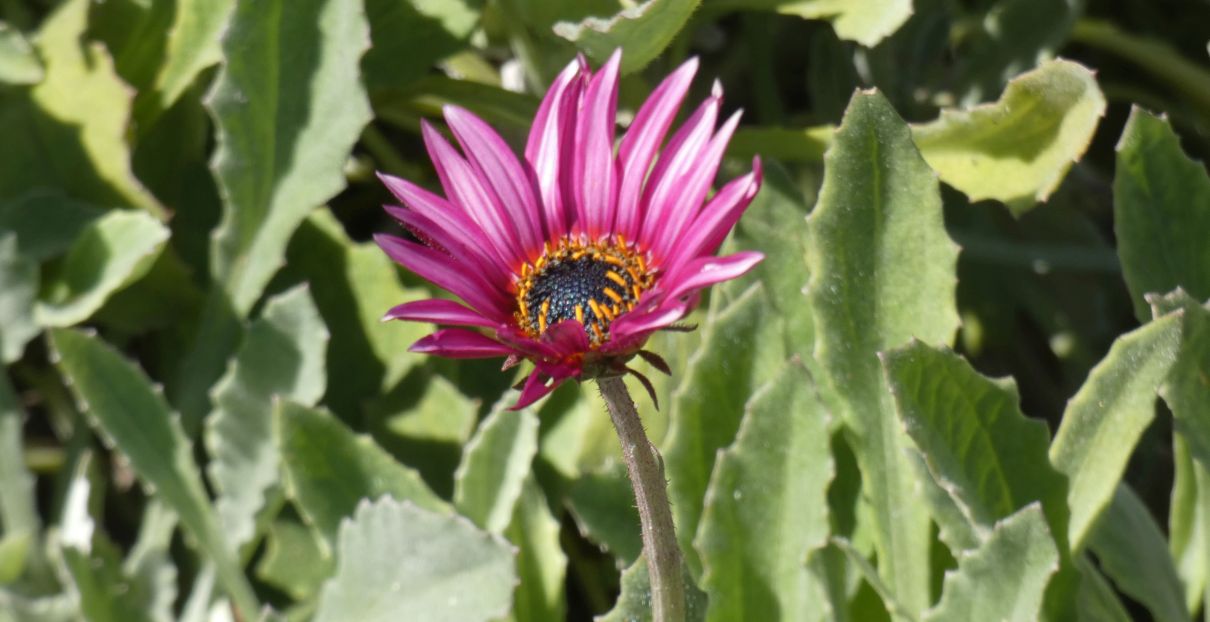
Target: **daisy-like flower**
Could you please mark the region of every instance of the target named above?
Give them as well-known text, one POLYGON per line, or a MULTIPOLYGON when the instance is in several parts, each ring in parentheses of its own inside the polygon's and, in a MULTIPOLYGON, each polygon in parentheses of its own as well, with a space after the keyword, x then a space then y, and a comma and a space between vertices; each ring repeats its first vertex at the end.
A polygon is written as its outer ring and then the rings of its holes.
POLYGON ((566 381, 632 372, 625 364, 637 354, 666 367, 642 346, 653 332, 671 327, 695 306, 702 288, 743 275, 764 257, 758 252, 742 252, 720 258, 713 255, 761 186, 760 160, 754 160, 752 172, 729 183, 707 200, 726 146, 740 118, 737 112, 716 129, 723 94, 719 85, 661 148, 698 67, 693 58, 667 77, 644 103, 615 150, 615 120, 620 52, 616 52, 595 74, 581 56, 569 64, 553 83, 538 109, 521 160, 488 124, 461 107, 445 106, 444 116, 462 151, 456 149, 430 124, 422 122, 422 134, 445 194, 444 198, 403 179, 379 175, 404 207, 385 207, 418 241, 387 235, 376 235, 376 241, 394 261, 466 302, 436 299, 405 303, 391 309, 384 318, 448 325, 413 344, 411 351, 456 358, 507 357, 505 369, 527 359, 535 363, 514 408, 524 408, 566 381))

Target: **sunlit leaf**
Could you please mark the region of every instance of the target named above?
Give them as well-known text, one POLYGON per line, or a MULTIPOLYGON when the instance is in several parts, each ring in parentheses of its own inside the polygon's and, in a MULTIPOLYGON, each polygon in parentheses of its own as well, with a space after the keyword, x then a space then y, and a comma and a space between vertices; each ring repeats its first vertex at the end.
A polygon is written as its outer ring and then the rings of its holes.
POLYGON ((551 620, 555 621, 567 619, 565 582, 568 559, 561 546, 559 521, 552 513, 537 481, 532 474, 525 479, 510 523, 503 535, 517 550, 517 571, 519 583, 513 597, 512 618, 518 622, 551 620))
POLYGON ((0 362, 7 364, 20 359, 28 342, 39 334, 41 329, 34 317, 35 303, 39 285, 38 264, 19 252, 17 235, 6 231, 0 238, 0 362))
POLYGON ((631 6, 610 17, 591 17, 577 23, 561 22, 554 26, 554 33, 570 41, 593 58, 603 63, 618 47, 623 50, 621 72, 630 73, 642 69, 662 52, 685 25, 702 0, 647 0, 641 4, 631 6))
POLYGON ((462 462, 455 475, 454 505, 459 512, 490 533, 499 534, 510 522, 537 449, 538 420, 531 410, 509 411, 505 403, 501 403, 491 413, 465 447, 462 462))
POLYGON ((423 509, 409 502, 383 498, 375 502, 363 501, 349 520, 341 525, 337 547, 337 574, 322 588, 315 622, 394 622, 422 612, 427 621, 470 622, 494 619, 507 613, 516 576, 512 548, 500 538, 478 530, 466 519, 423 509))
POLYGON ((998 101, 965 110, 944 110, 938 120, 913 127, 913 136, 924 158, 943 181, 961 191, 972 201, 994 199, 1005 203, 1015 215, 1020 215, 1046 199, 1054 192, 1072 164, 1084 155, 1107 104, 1091 71, 1075 62, 1056 60, 1044 63, 1035 70, 1021 75, 1011 81, 998 101))

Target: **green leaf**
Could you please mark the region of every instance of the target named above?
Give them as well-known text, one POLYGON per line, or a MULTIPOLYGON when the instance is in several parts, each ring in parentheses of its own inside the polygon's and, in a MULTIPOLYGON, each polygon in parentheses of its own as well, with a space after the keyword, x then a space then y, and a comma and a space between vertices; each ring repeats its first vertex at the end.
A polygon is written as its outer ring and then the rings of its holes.
POLYGON ((459 517, 430 512, 407 502, 384 498, 374 502, 362 501, 351 521, 342 524, 339 535, 336 575, 322 588, 315 622, 391 622, 412 617, 422 611, 426 620, 460 622, 495 619, 507 613, 516 576, 512 550, 502 539, 478 530, 468 521, 459 517))
POLYGON ((220 38, 230 19, 236 0, 178 0, 163 54, 163 59, 150 89, 140 92, 136 100, 136 116, 143 124, 149 124, 164 111, 168 110, 195 80, 202 71, 222 61, 222 50, 220 38))
POLYGON ((1037 202, 1045 201, 1058 186, 1073 162, 1083 155, 1105 110, 1105 100, 1090 70, 1074 62, 1056 60, 1043 63, 1039 67, 1012 80, 998 101, 969 109, 943 111, 939 120, 913 127, 913 136, 923 156, 943 181, 962 192, 972 201, 992 199, 1004 202, 1017 217, 1033 208, 1037 202))
MULTIPOLYGON (((822 162, 824 154, 831 141, 835 128, 825 125, 802 128, 745 127, 738 129, 728 146, 727 157, 745 161, 756 155, 785 162, 798 162, 817 163, 822 162)), ((768 167, 766 174, 770 173, 773 167, 768 167)))
POLYGON ((459 512, 490 533, 500 534, 509 524, 537 449, 538 419, 531 410, 510 411, 503 402, 491 412, 465 447, 462 461, 455 475, 454 505, 459 512))
POLYGON ((38 264, 19 252, 17 235, 6 231, 0 235, 0 363, 7 364, 19 360, 23 355, 26 344, 40 333, 41 328, 35 320, 35 304, 39 283, 38 264))
POLYGON ((1084 384, 1068 404, 1050 451, 1051 463, 1069 478, 1068 501, 1071 512, 1069 527, 1069 542, 1073 552, 1081 549, 1092 526, 1112 497, 1138 439, 1154 417, 1156 393, 1176 358, 1181 336, 1180 317, 1170 315, 1152 322, 1117 339, 1104 359, 1093 368, 1084 384))
POLYGON ((554 25, 554 33, 570 41, 595 60, 604 61, 618 48, 622 48, 621 73, 626 74, 640 70, 662 53, 686 24, 702 0, 648 0, 641 4, 633 5, 608 18, 590 17, 576 23, 560 22, 554 25))
POLYGON ((160 393, 153 389, 145 375, 104 342, 80 332, 55 328, 51 333, 51 342, 59 358, 58 365, 68 379, 77 398, 98 430, 128 457, 135 473, 166 503, 180 516, 182 523, 217 567, 219 577, 240 610, 250 615, 259 609, 254 595, 235 559, 206 496, 199 472, 192 458, 192 449, 160 393))
POLYGON ((5 137, 4 157, 0 157, 0 198, 12 198, 34 188, 61 188, 74 197, 101 205, 138 207, 160 217, 164 210, 137 180, 131 171, 130 149, 125 140, 130 114, 131 92, 115 72, 112 59, 102 44, 81 40, 87 25, 89 0, 72 0, 63 3, 45 19, 34 41, 34 49, 45 65, 45 78, 30 88, 6 89, 0 96, 0 134, 5 137))
POLYGON ((270 527, 267 535, 265 553, 256 569, 257 577, 281 589, 296 600, 302 601, 315 595, 324 581, 334 573, 334 560, 325 543, 311 528, 296 520, 278 518, 270 527))
POLYGON ((20 531, 8 529, 0 539, 0 586, 12 584, 18 580, 24 572, 33 542, 35 536, 27 531, 20 531))
POLYGON ((1165 119, 1151 114, 1136 106, 1132 110, 1118 145, 1113 189, 1115 233, 1124 276, 1140 321, 1146 321, 1151 315, 1143 295, 1149 293, 1166 293, 1180 286, 1200 302, 1210 299, 1210 246, 1204 242, 1210 237, 1210 177, 1202 163, 1192 160, 1182 151, 1178 137, 1165 119))
POLYGON ((329 381, 324 401, 335 412, 350 419, 361 416, 364 403, 381 395, 396 384, 422 359, 422 355, 406 352, 410 345, 432 331, 429 324, 406 322, 382 322, 381 318, 392 306, 431 296, 424 289, 402 287, 395 265, 375 244, 353 244, 329 210, 319 210, 306 220, 291 239, 287 252, 288 264, 284 271, 289 280, 308 283, 316 304, 332 334, 332 341, 329 345, 327 370, 329 381))
POLYGON ((177 594, 178 573, 170 549, 179 520, 175 512, 156 499, 145 506, 137 538, 123 563, 123 569, 130 577, 134 585, 133 589, 142 597, 140 605, 155 622, 172 622, 175 618, 173 612, 177 594))
POLYGON ((503 534, 517 549, 517 564, 519 583, 513 598, 512 618, 518 622, 562 621, 567 618, 565 595, 567 557, 562 550, 560 540, 561 524, 553 514, 537 481, 531 473, 524 481, 510 524, 503 534))
POLYGON ((1148 297, 1158 313, 1162 309, 1181 309, 1181 343, 1177 358, 1160 393, 1172 412, 1176 428, 1186 443, 1193 456, 1203 468, 1210 469, 1210 380, 1210 330, 1210 307, 1201 305, 1180 289, 1162 298, 1148 297))
POLYGON ((1090 535, 1088 543, 1104 571, 1124 593, 1146 606, 1157 622, 1189 621, 1190 616, 1185 606, 1183 589, 1163 534, 1143 502, 1127 484, 1120 484, 1117 489, 1112 501, 1090 535))
POLYGON ((373 45, 366 54, 363 63, 367 86, 373 88, 402 86, 424 76, 436 62, 465 47, 472 32, 479 24, 478 2, 463 0, 413 0, 405 2, 397 0, 366 0, 365 9, 371 30, 370 34, 373 45))
POLYGON ((1082 577, 1077 599, 1078 622, 1130 622, 1132 618, 1119 600, 1113 588, 1086 557, 1080 557, 1075 560, 1082 577))
POLYGON ((37 320, 44 326, 64 327, 80 323, 94 314, 110 296, 139 279, 148 272, 170 238, 170 230, 147 213, 114 209, 88 225, 76 240, 61 263, 52 270, 43 284, 41 299, 36 308, 37 320))
POLYGON ((461 447, 470 437, 476 426, 479 407, 477 403, 461 393, 456 386, 444 377, 436 374, 424 374, 418 373, 415 384, 411 376, 382 398, 370 404, 367 408, 369 418, 377 423, 374 433, 380 439, 385 436, 420 442, 445 443, 461 447))
POLYGON ((44 78, 45 73, 41 62, 26 38, 20 31, 4 23, 0 23, 0 83, 12 84, 36 84, 44 78))
POLYGON ((912 14, 912 0, 787 0, 778 2, 777 11, 784 14, 796 15, 808 19, 826 19, 831 22, 836 34, 843 39, 855 41, 870 48, 896 31, 912 14))
POLYGON ((804 561, 810 552, 825 545, 829 532, 827 490, 833 474, 828 417, 816 393, 813 379, 799 360, 793 360, 775 377, 751 397, 734 444, 721 452, 708 489, 705 508, 695 542, 704 566, 703 586, 711 596, 706 618, 710 620, 780 619, 807 620, 819 615, 822 598, 804 561))
POLYGON ((30 598, 0 589, 0 622, 78 622, 80 616, 77 602, 70 594, 62 593, 44 597, 30 598))
POLYGON ((322 395, 326 381, 324 365, 328 333, 305 287, 298 287, 271 299, 260 318, 253 323, 247 332, 243 345, 212 393, 215 411, 206 422, 205 443, 212 458, 208 472, 218 494, 216 509, 229 540, 238 547, 254 541, 257 530, 256 516, 270 499, 270 491, 279 481, 280 456, 272 435, 274 400, 287 399, 304 406, 314 406, 322 395))
POLYGON ((90 205, 76 201, 57 191, 42 190, 31 191, 14 200, 0 203, 0 230, 13 232, 16 237, 21 254, 40 262, 66 253, 87 227, 106 212, 90 205))
MULTIPOLYGON (((613 608, 605 615, 595 618, 595 622, 651 622, 652 618, 650 579, 646 559, 641 556, 623 572, 621 578, 620 594, 613 608)), ((697 622, 705 619, 707 604, 707 595, 703 592, 687 582, 685 593, 686 599, 686 613, 685 618, 687 622, 697 622)))
POLYGON ((62 550, 64 567, 80 600, 80 606, 83 617, 88 622, 150 622, 151 618, 138 597, 132 579, 122 571, 116 548, 99 536, 88 551, 69 546, 62 550))
POLYGON ((623 465, 616 463, 604 469, 584 474, 575 481, 568 493, 566 503, 584 536, 599 545, 625 565, 630 566, 637 560, 642 552, 640 521, 633 490, 623 465))
POLYGON ((728 306, 720 295, 712 300, 710 313, 701 329, 701 344, 686 368, 673 397, 670 428, 666 440, 664 456, 669 482, 669 493, 680 542, 687 564, 696 576, 700 576, 701 564, 691 546, 700 521, 702 506, 718 450, 730 445, 739 429, 744 407, 751 393, 779 371, 785 360, 782 331, 776 322, 769 321, 768 300, 762 287, 755 284, 728 306))
POLYGON ((958 570, 947 572, 940 602, 923 616, 922 620, 928 622, 987 620, 1020 621, 1037 620, 1043 603, 1043 595, 1049 579, 1058 568, 1059 554, 1040 506, 1034 503, 996 524, 983 544, 977 549, 959 555, 958 570))
POLYGON ((370 108, 359 79, 358 62, 368 45, 368 30, 360 3, 334 0, 270 1, 238 4, 223 42, 224 63, 206 103, 214 118, 218 142, 211 166, 218 181, 225 204, 221 223, 212 240, 212 270, 215 281, 223 284, 236 310, 245 315, 283 261, 287 242, 304 216, 345 188, 343 169, 352 147, 370 117, 370 108))
MULTIPOLYGON (((1068 515, 1066 478, 1051 466, 1047 456, 1050 438, 1045 422, 1026 418, 1020 410, 1018 393, 1014 381, 994 381, 979 374, 969 363, 953 352, 915 342, 881 356, 900 416, 934 479, 955 500, 965 519, 973 525, 980 538, 985 540, 998 523, 1038 500, 1061 551, 1065 551, 1068 515)), ((939 522, 944 514, 934 513, 939 522)))
POLYGON ((882 576, 908 613, 922 612, 929 602, 928 572, 929 520, 927 509, 917 501, 918 481, 904 449, 910 442, 895 415, 894 404, 876 353, 917 338, 927 343, 949 344, 959 323, 954 301, 957 246, 946 236, 937 181, 912 144, 908 128, 881 94, 857 92, 825 158, 825 175, 817 205, 809 218, 808 261, 811 271, 807 297, 815 316, 815 357, 826 372, 822 380, 841 401, 836 412, 852 434, 852 444, 863 477, 863 493, 873 508, 874 542, 882 576))
POLYGON ((1193 460, 1183 436, 1178 434, 1174 438, 1174 479, 1169 518, 1169 548, 1184 590, 1186 608, 1195 612, 1204 599, 1207 582, 1207 576, 1210 571, 1210 560, 1205 553, 1207 549, 1207 533, 1210 526, 1210 475, 1202 465, 1193 460))
POLYGON ((336 541, 338 528, 342 519, 352 516, 360 500, 389 495, 397 499, 410 501, 426 509, 448 513, 449 506, 433 493, 415 471, 400 464, 367 437, 355 434, 329 413, 280 400, 275 410, 275 436, 279 444, 278 452, 282 457, 289 496, 295 501, 306 519, 332 544, 336 541))

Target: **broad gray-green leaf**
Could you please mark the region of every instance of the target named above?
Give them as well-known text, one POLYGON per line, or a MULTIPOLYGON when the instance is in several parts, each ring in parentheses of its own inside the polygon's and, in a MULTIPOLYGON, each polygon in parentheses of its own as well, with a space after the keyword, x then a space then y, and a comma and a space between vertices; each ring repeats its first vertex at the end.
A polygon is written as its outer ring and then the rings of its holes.
POLYGON ((1099 561, 1101 567, 1122 592, 1146 606, 1157 622, 1181 622, 1189 620, 1181 584, 1163 534, 1143 502, 1128 485, 1119 485, 1110 504, 1090 535, 1088 545, 1099 561))
POLYGON ((732 443, 740 425, 745 405, 754 388, 761 386, 779 370, 785 361, 783 332, 768 312, 768 301, 762 286, 754 285, 726 307, 722 295, 713 298, 709 315, 701 329, 701 344, 684 371, 680 385, 674 393, 671 411, 671 425, 666 440, 664 456, 669 482, 669 495, 677 525, 678 538, 688 566, 696 576, 700 576, 701 564, 691 543, 698 528, 704 499, 718 451, 732 443))
POLYGON ((28 597, 12 592, 0 588, 0 622, 78 622, 80 618, 78 603, 72 595, 63 593, 40 597, 28 597))
POLYGON ((433 493, 415 471, 399 463, 367 437, 355 433, 326 411, 308 408, 288 401, 279 401, 275 411, 275 436, 279 444, 278 451, 282 457, 288 492, 308 521, 331 543, 335 543, 338 528, 342 519, 352 516, 360 500, 386 495, 409 501, 430 510, 448 512, 449 506, 433 493))
POLYGON ((0 83, 13 84, 35 84, 42 80, 45 74, 42 64, 29 42, 21 32, 7 24, 0 22, 0 83))
POLYGON ((322 588, 315 622, 391 622, 412 618, 422 611, 424 619, 434 622, 470 622, 494 619, 507 614, 516 577, 513 552, 506 541, 481 531, 461 517, 425 510, 409 502, 383 498, 375 502, 362 501, 352 519, 341 524, 338 546, 336 575, 322 588))
POLYGON ((36 317, 41 325, 56 327, 71 326, 87 319, 100 308, 110 296, 142 277, 149 270, 170 236, 169 229, 147 213, 125 210, 113 210, 88 225, 76 240, 61 263, 56 266, 43 285, 41 299, 36 308, 36 317))
POLYGON ((157 500, 146 504, 136 541, 123 562, 123 570, 131 579, 134 591, 140 595, 142 607, 154 622, 171 622, 175 619, 173 610, 177 594, 178 573, 170 549, 179 519, 174 511, 157 500))
POLYGON ((937 179, 913 146, 908 129, 883 96, 875 92, 857 92, 825 158, 825 175, 817 205, 809 219, 808 265, 812 271, 807 294, 815 316, 815 356, 825 371, 824 381, 841 400, 838 414, 852 434, 852 443, 863 478, 863 494, 873 510, 874 540, 881 574, 908 613, 916 614, 929 604, 928 573, 920 570, 929 566, 929 517, 926 507, 919 502, 915 472, 904 449, 910 442, 895 414, 894 403, 876 353, 903 344, 914 337, 931 344, 949 344, 959 323, 954 301, 957 248, 945 232, 937 179))
POLYGON ((257 530, 256 515, 266 505, 268 492, 279 482, 280 456, 273 438, 273 408, 275 399, 287 399, 304 406, 314 406, 322 396, 325 386, 325 350, 328 343, 328 333, 305 287, 298 287, 269 300, 261 317, 248 329, 243 345, 212 393, 215 411, 206 422, 205 439, 211 459, 208 473, 217 493, 216 508, 229 540, 238 547, 253 541, 257 530))
POLYGON ((1178 434, 1173 438, 1174 478, 1169 517, 1169 550, 1176 564, 1177 572, 1184 588, 1185 604, 1193 612, 1203 600, 1207 584, 1207 576, 1210 571, 1210 559, 1205 553, 1207 549, 1207 537, 1210 526, 1210 476, 1204 467, 1193 459, 1182 435, 1178 434))
POLYGON ((455 475, 454 505, 460 513, 491 533, 499 535, 508 525, 537 450, 538 419, 531 410, 509 411, 504 403, 500 403, 480 426, 475 435, 464 448, 462 461, 455 475))
POLYGON ((221 36, 230 19, 236 0, 178 0, 175 4, 174 18, 167 38, 163 61, 158 70, 151 89, 140 93, 136 101, 136 114, 143 123, 149 123, 158 115, 172 106, 203 70, 218 63, 222 58, 221 36))
POLYGON ((1082 577, 1077 597, 1078 622, 1131 622, 1132 618, 1120 601, 1114 589, 1086 556, 1076 557, 1076 565, 1082 577))
POLYGON ((17 236, 6 230, 0 237, 0 363, 5 364, 11 363, 21 358, 28 342, 39 334, 41 328, 35 320, 35 305, 39 284, 38 263, 19 253, 17 236))
POLYGON ((1178 137, 1165 119, 1134 106, 1118 144, 1113 191, 1115 232, 1124 276, 1140 321, 1146 321, 1151 315, 1143 295, 1149 293, 1166 293, 1180 286, 1200 302, 1210 299, 1210 234, 1210 178, 1203 163, 1192 160, 1182 151, 1178 137))
POLYGON ((282 590, 299 602, 315 595, 324 581, 331 576, 334 570, 334 560, 327 546, 313 529, 296 520, 279 518, 268 529, 265 552, 256 568, 256 577, 282 590))
POLYGON ((818 616, 822 608, 818 590, 804 561, 810 552, 825 545, 829 530, 827 490, 833 473, 827 415, 815 389, 814 381, 800 361, 794 360, 750 399, 734 445, 722 451, 708 489, 705 508, 695 542, 704 566, 703 586, 710 595, 707 620, 772 619, 809 620, 818 616))
POLYGON ((122 569, 117 549, 99 535, 89 550, 69 546, 62 549, 63 566, 79 599, 82 616, 88 622, 153 622, 150 613, 145 607, 135 583, 122 569))
POLYGON ((945 110, 938 120, 913 127, 913 136, 923 156, 943 181, 964 193, 973 201, 992 199, 1003 201, 1016 216, 1022 214, 1048 198, 1062 180, 1070 166, 1084 154, 1107 105, 1091 71, 1071 60, 1046 61, 1036 69, 1012 79, 998 101, 965 110, 945 110))
POLYGON ((359 417, 364 403, 381 395, 395 384, 424 357, 407 351, 410 345, 431 331, 431 326, 421 323, 380 321, 387 310, 396 305, 430 296, 425 289, 402 287, 395 264, 375 245, 353 243, 329 210, 318 210, 306 220, 291 239, 287 252, 288 265, 283 271, 289 278, 309 283, 313 298, 332 334, 327 366, 329 381, 324 401, 331 409, 344 417, 359 417))
MULTIPOLYGON (((1021 412, 1015 382, 991 380, 979 374, 970 364, 953 352, 915 342, 884 354, 882 359, 898 411, 933 477, 951 496, 982 538, 986 538, 999 522, 1035 501, 1040 502, 1052 534, 1065 552, 1068 515, 1066 504, 1067 487, 1065 477, 1051 466, 1047 456, 1050 438, 1045 422, 1026 418, 1021 412)), ((935 513, 939 522, 945 514, 935 513)))
POLYGON ((57 191, 41 189, 29 192, 16 199, 0 203, 0 231, 10 231, 16 236, 21 254, 39 262, 58 256, 68 251, 83 231, 104 213, 101 209, 76 201, 57 191))
POLYGON ((618 559, 620 563, 629 566, 637 560, 642 551, 640 519, 635 502, 634 493, 623 465, 615 463, 604 469, 583 474, 575 481, 567 495, 566 502, 582 534, 618 559))
POLYGON ((369 88, 400 87, 424 76, 436 62, 466 46, 470 35, 479 23, 479 2, 464 0, 366 0, 365 5, 373 45, 367 53, 363 64, 369 88))
POLYGON ((245 315, 283 261, 288 239, 306 215, 345 187, 343 168, 352 147, 370 117, 370 108, 359 78, 359 59, 368 46, 368 29, 360 2, 336 0, 270 0, 238 3, 223 43, 224 63, 206 103, 214 118, 218 143, 211 165, 218 181, 225 204, 221 223, 212 240, 212 276, 225 286, 235 309, 245 315))
POLYGON ((0 197, 8 199, 35 188, 61 188, 74 197, 103 205, 139 207, 161 217, 163 209, 132 174, 126 135, 131 110, 131 91, 115 72, 112 58, 101 43, 84 40, 90 1, 72 0, 60 4, 45 20, 34 39, 34 50, 44 63, 45 77, 31 88, 6 89, 0 96, 0 132, 6 142, 0 161, 0 197))
MULTIPOLYGON (((367 417, 376 424, 375 436, 390 436, 421 442, 440 443, 461 446, 469 439, 477 423, 479 406, 476 401, 462 394, 452 382, 439 374, 417 374, 424 392, 418 395, 417 386, 410 377, 390 392, 366 407, 367 417)), ((333 392, 330 386, 329 395, 333 392)))
POLYGON ((682 30, 701 0, 648 0, 640 4, 632 5, 609 18, 589 17, 577 23, 559 22, 553 27, 556 34, 570 41, 594 59, 604 61, 618 48, 622 48, 621 72, 625 74, 640 70, 658 56, 682 30))
POLYGON ((778 3, 777 11, 810 19, 826 19, 831 22, 837 36, 843 39, 855 41, 870 48, 894 32, 912 15, 912 0, 790 0, 778 3))
POLYGON ((1068 503, 1071 510, 1068 541, 1073 552, 1081 550, 1090 529, 1111 499, 1139 437, 1154 418, 1156 393, 1176 358, 1181 336, 1180 317, 1174 314, 1154 321, 1117 339, 1104 359, 1093 368, 1084 384, 1069 402, 1049 453, 1051 462, 1069 478, 1068 503))
POLYGON ((59 359, 58 364, 93 423, 113 445, 128 457, 135 472, 166 503, 180 516, 182 523, 216 565, 219 577, 239 610, 251 615, 259 609, 254 595, 235 559, 231 545, 226 541, 205 492, 200 475, 192 457, 192 449, 160 393, 153 389, 146 376, 114 350, 97 338, 73 330, 53 329, 50 339, 59 359))
POLYGON ((1043 603, 1043 595, 1049 579, 1058 568, 1059 554, 1040 505, 1033 503, 994 526, 985 542, 977 549, 959 554, 957 570, 947 572, 940 602, 921 618, 927 622, 967 622, 977 620, 997 620, 1019 622, 1037 620, 1043 603))
POLYGON ((560 523, 552 513, 541 487, 531 472, 525 480, 510 523, 502 535, 518 549, 517 564, 519 583, 513 598, 512 618, 518 622, 541 621, 553 622, 566 619, 565 587, 567 559, 560 542, 560 523))
MULTIPOLYGON (((620 594, 612 609, 607 614, 594 618, 595 622, 652 622, 652 599, 649 573, 645 557, 640 556, 637 560, 622 572, 620 583, 620 594)), ((707 595, 688 582, 685 589, 686 603, 685 622, 698 622, 705 619, 707 604, 707 595)))

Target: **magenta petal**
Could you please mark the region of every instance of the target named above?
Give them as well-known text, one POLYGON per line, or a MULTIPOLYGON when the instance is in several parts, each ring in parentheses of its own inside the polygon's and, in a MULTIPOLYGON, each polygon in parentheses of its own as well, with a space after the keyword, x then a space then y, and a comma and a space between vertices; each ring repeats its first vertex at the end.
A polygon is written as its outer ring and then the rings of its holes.
POLYGON ((584 63, 579 59, 574 59, 559 75, 546 93, 531 127, 525 151, 525 159, 532 166, 542 203, 546 235, 551 238, 559 238, 568 231, 567 209, 561 177, 570 172, 570 164, 566 163, 573 148, 576 111, 583 88, 584 63))
POLYGON ((432 242, 444 249, 452 256, 462 259, 467 263, 475 266, 491 282, 508 282, 511 273, 503 262, 497 258, 487 255, 492 246, 483 239, 482 232, 471 223, 469 231, 457 226, 443 226, 416 210, 384 205, 386 211, 424 242, 432 242))
POLYGON ((423 138, 445 191, 452 201, 462 207, 471 218, 485 232, 485 239, 492 243, 512 267, 525 259, 525 254, 513 234, 514 227, 494 193, 488 190, 477 171, 428 123, 422 121, 421 126, 423 138))
POLYGON ((651 311, 645 312, 634 312, 621 316, 612 324, 610 329, 612 338, 621 341, 628 341, 633 336, 651 332, 668 326, 680 320, 690 309, 689 305, 671 301, 651 311))
POLYGON ((694 162, 680 179, 668 186, 674 188, 673 194, 662 196, 657 193, 653 201, 671 203, 664 208, 667 217, 663 222, 663 228, 654 233, 654 237, 648 238, 652 244, 653 256, 666 258, 673 248, 673 244, 681 237, 686 225, 696 217, 710 189, 722 159, 725 148, 739 122, 741 112, 736 111, 710 141, 705 150, 695 158, 694 162))
POLYGON ((678 184, 689 172, 702 150, 706 148, 713 132, 721 100, 719 96, 712 96, 705 101, 671 138, 646 183, 643 200, 643 204, 646 209, 639 238, 652 243, 670 218, 669 211, 679 190, 678 184))
POLYGON ((451 328, 439 330, 419 340, 410 347, 409 351, 419 353, 432 354, 449 358, 488 358, 512 354, 514 350, 479 333, 465 329, 451 328))
POLYGON ((471 326, 479 326, 489 328, 496 328, 500 324, 487 318, 477 312, 453 301, 442 299, 429 299, 400 304, 389 310, 383 317, 383 321, 394 320, 403 320, 448 325, 471 326))
POLYGON ((614 230, 629 239, 635 239, 642 223, 640 207, 643 185, 656 154, 682 103, 698 67, 698 59, 694 57, 687 61, 665 79, 653 92, 637 113, 619 147, 618 158, 621 174, 614 230))
POLYGON ((550 346, 556 354, 556 358, 562 358, 568 355, 585 352, 590 349, 590 343, 584 327, 580 322, 573 320, 565 320, 549 328, 541 337, 542 342, 550 346))
POLYGON ((542 248, 542 228, 539 219, 539 206, 530 178, 508 145, 487 123, 468 111, 458 106, 448 105, 443 108, 447 122, 470 160, 500 200, 529 259, 536 259, 542 248))
POLYGON ((440 252, 397 237, 377 233, 373 238, 389 257, 423 278, 459 296, 473 308, 486 316, 503 323, 510 317, 510 301, 502 291, 491 286, 472 270, 468 270, 467 266, 440 252))
POLYGON ((697 217, 671 245, 664 268, 670 273, 674 273, 686 262, 701 255, 712 254, 722 242, 759 191, 762 181, 762 171, 760 158, 753 159, 753 171, 747 175, 733 180, 724 186, 706 205, 697 217))
POLYGON ((566 377, 558 378, 549 376, 539 369, 535 369, 527 379, 518 400, 509 410, 517 411, 527 407, 552 392, 565 381, 566 377))
POLYGON ((685 264, 675 275, 671 275, 668 284, 664 287, 668 288, 667 299, 674 300, 708 286, 739 277, 751 269, 764 258, 764 254, 754 251, 745 251, 722 257, 701 257, 685 264))
MULTIPOLYGON (((448 230, 470 247, 478 250, 479 255, 495 259, 498 265, 495 271, 511 272, 510 263, 505 254, 501 252, 478 224, 473 221, 465 211, 442 198, 406 180, 379 173, 379 177, 393 194, 403 203, 426 217, 434 223, 448 230)), ((392 213, 398 218, 398 214, 392 213)))
POLYGON ((613 154, 614 142, 618 76, 621 54, 620 48, 614 52, 604 66, 596 73, 585 92, 583 104, 577 118, 575 153, 575 163, 571 182, 576 196, 577 222, 572 231, 589 233, 590 238, 595 239, 606 233, 613 222, 617 195, 617 177, 616 164, 613 154))

